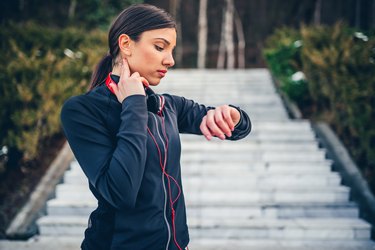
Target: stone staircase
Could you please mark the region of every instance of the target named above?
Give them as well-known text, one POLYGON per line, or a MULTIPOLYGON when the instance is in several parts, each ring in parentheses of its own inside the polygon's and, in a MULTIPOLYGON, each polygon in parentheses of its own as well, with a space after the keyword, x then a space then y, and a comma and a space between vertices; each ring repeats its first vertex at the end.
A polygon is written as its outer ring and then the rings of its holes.
MULTIPOLYGON (((359 212, 356 204, 350 201, 349 188, 341 185, 341 177, 331 170, 332 162, 326 158, 326 151, 318 146, 318 141, 308 121, 289 119, 286 110, 271 81, 271 77, 266 69, 223 71, 213 70, 173 70, 168 76, 155 90, 160 93, 166 92, 186 97, 211 106, 229 103, 237 105, 246 110, 252 121, 253 127, 252 132, 247 138, 236 142, 215 140, 208 142, 202 137, 182 134, 182 167, 183 181, 191 238, 190 249, 197 250, 240 249, 357 249, 375 249, 375 244, 370 239, 371 225, 359 218, 359 212)), ((65 175, 63 183, 56 186, 56 198, 49 200, 47 204, 47 215, 38 220, 40 235, 24 243, 0 243, 6 249, 77 249, 81 243, 89 214, 96 206, 96 202, 88 189, 87 180, 77 162, 73 161, 65 175)))

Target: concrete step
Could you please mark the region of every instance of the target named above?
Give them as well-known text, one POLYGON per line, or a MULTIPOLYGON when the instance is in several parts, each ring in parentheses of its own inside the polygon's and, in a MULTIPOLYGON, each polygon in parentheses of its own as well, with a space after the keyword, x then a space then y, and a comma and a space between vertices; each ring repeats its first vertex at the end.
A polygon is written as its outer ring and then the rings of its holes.
MULTIPOLYGON (((248 174, 257 176, 272 175, 276 174, 279 175, 283 174, 286 175, 330 175, 331 171, 330 167, 319 165, 314 166, 309 168, 305 167, 287 166, 283 168, 279 168, 271 166, 267 168, 265 165, 261 166, 255 166, 233 165, 232 166, 225 164, 216 165, 210 164, 204 163, 206 164, 190 164, 182 168, 182 175, 185 179, 191 176, 219 176, 217 175, 234 176, 244 175, 248 174)), ((81 169, 78 171, 74 170, 70 170, 65 173, 64 178, 67 182, 78 183, 82 180, 84 180, 83 183, 87 184, 86 177, 81 169)))
MULTIPOLYGON (((252 163, 242 162, 244 161, 232 162, 225 161, 217 162, 206 160, 191 160, 182 162, 183 177, 186 174, 205 174, 226 175, 230 173, 234 175, 241 174, 249 174, 253 176, 261 176, 266 175, 268 176, 285 174, 294 176, 303 174, 310 175, 321 175, 325 174, 332 175, 338 175, 334 172, 331 172, 332 164, 331 160, 325 160, 313 162, 271 162, 259 161, 252 163)), ((80 178, 85 177, 80 167, 75 167, 66 172, 64 179, 69 182, 71 178, 80 178)))
MULTIPOLYGON (((232 204, 229 205, 222 202, 214 204, 202 204, 202 202, 192 201, 188 201, 187 208, 188 211, 196 211, 195 214, 203 213, 204 209, 212 207, 218 211, 221 209, 226 209, 236 211, 239 209, 246 212, 242 213, 248 216, 250 218, 303 218, 315 218, 319 217, 323 218, 336 217, 352 217, 358 215, 358 210, 355 204, 350 202, 330 202, 320 203, 302 202, 296 203, 280 202, 276 203, 264 202, 247 202, 232 204)), ((77 200, 68 202, 63 200, 53 200, 49 202, 47 215, 79 215, 87 217, 97 206, 97 202, 94 200, 89 201, 77 200)), ((236 216, 233 212, 232 216, 236 216)), ((226 216, 224 213, 222 216, 226 216)), ((216 215, 217 213, 212 214, 216 215)))
MULTIPOLYGON (((292 202, 290 201, 266 202, 250 200, 240 200, 240 199, 233 201, 229 204, 223 202, 223 197, 220 201, 216 200, 186 199, 186 205, 188 209, 193 208, 213 207, 217 208, 230 206, 236 208, 244 208, 254 212, 254 218, 257 215, 268 215, 265 217, 280 218, 309 217, 320 218, 326 218, 330 216, 335 217, 349 217, 355 213, 355 209, 354 204, 348 201, 318 201, 310 202, 306 201, 292 202), (337 213, 334 212, 335 208, 337 213)), ((68 200, 55 199, 48 201, 47 214, 56 215, 84 215, 87 217, 97 206, 97 202, 94 198, 90 200, 86 199, 68 200)))
POLYGON ((244 207, 224 206, 216 207, 218 206, 190 207, 187 208, 187 218, 224 218, 229 219, 233 218, 237 219, 260 218, 286 219, 287 218, 358 218, 358 209, 354 204, 350 203, 321 204, 315 203, 284 204, 260 203, 256 202, 251 206, 244 207))
POLYGON ((236 190, 231 191, 203 191, 196 194, 191 192, 187 191, 184 198, 188 201, 195 200, 199 201, 203 204, 217 204, 223 202, 223 198, 227 202, 233 204, 244 202, 288 202, 292 203, 307 202, 315 202, 319 203, 328 202, 344 202, 349 200, 348 192, 337 192, 333 193, 323 192, 297 193, 293 192, 268 192, 270 193, 262 192, 247 192, 236 190))
POLYGON ((18 241, 4 240, 0 240, 0 249, 3 250, 52 250, 50 249, 57 250, 64 250, 81 249, 80 246, 83 240, 83 236, 67 236, 63 235, 47 236, 40 236, 38 235, 26 241, 16 240, 18 241))
MULTIPOLYGON (((217 180, 214 178, 204 178, 208 180, 203 180, 198 176, 194 176, 183 181, 185 187, 191 192, 198 192, 205 191, 209 192, 214 191, 223 191, 227 190, 232 191, 261 192, 268 193, 319 193, 321 192, 338 193, 349 192, 349 188, 345 186, 325 185, 291 185, 293 184, 280 186, 274 185, 260 185, 256 182, 250 182, 244 179, 241 180, 236 178, 228 179, 225 181, 217 180)), ((83 178, 84 182, 80 183, 68 185, 62 184, 56 186, 56 196, 73 193, 77 196, 81 193, 91 192, 88 188, 87 181, 83 178)))
MULTIPOLYGON (((246 162, 236 162, 236 164, 229 164, 224 162, 220 162, 213 164, 209 162, 205 162, 193 163, 184 165, 182 169, 186 168, 199 169, 199 168, 204 169, 216 168, 221 169, 227 168, 232 170, 232 167, 245 168, 251 171, 264 170, 268 171, 275 170, 275 172, 282 172, 283 169, 293 168, 294 169, 306 169, 308 172, 308 169, 320 168, 325 169, 331 169, 332 165, 332 160, 324 159, 323 161, 316 163, 318 162, 263 162, 254 163, 246 162)), ((75 174, 83 173, 80 166, 76 160, 72 161, 70 169, 65 174, 75 174)))
MULTIPOLYGON (((309 162, 304 164, 290 164, 286 163, 282 164, 270 163, 271 164, 264 163, 250 164, 242 162, 234 164, 224 162, 216 163, 218 164, 208 161, 203 162, 195 161, 185 165, 181 168, 183 175, 218 175, 226 176, 231 175, 235 176, 242 175, 247 178, 251 178, 255 176, 263 178, 267 176, 279 175, 298 176, 304 175, 309 176, 324 175, 328 176, 339 175, 335 172, 331 172, 330 162, 322 161, 322 163, 309 162)), ((65 172, 64 179, 67 180, 77 178, 85 178, 85 175, 80 167, 75 167, 65 172)))
MULTIPOLYGON (((185 168, 200 169, 198 168, 206 169, 215 168, 222 169, 226 168, 230 169, 233 167, 241 167, 246 168, 250 171, 255 171, 259 169, 261 170, 264 169, 268 171, 274 169, 275 169, 275 172, 282 172, 283 169, 293 168, 300 169, 312 169, 316 168, 331 169, 332 161, 326 159, 318 164, 314 162, 269 162, 267 163, 263 162, 257 163, 239 162, 235 164, 221 163, 216 163, 214 164, 205 162, 199 163, 193 163, 183 166, 182 170, 185 168)), ((75 159, 71 164, 70 170, 67 171, 66 174, 83 173, 77 161, 75 159)))
POLYGON ((190 234, 193 239, 200 238, 226 238, 249 239, 253 238, 278 239, 302 239, 306 240, 311 239, 321 240, 332 239, 357 239, 355 240, 369 239, 371 226, 366 222, 360 219, 342 218, 319 219, 315 218, 277 219, 249 219, 245 220, 241 219, 236 220, 219 218, 217 219, 210 219, 203 218, 196 220, 192 219, 188 220, 188 224, 192 227, 190 234), (198 227, 200 230, 193 230, 198 227))
MULTIPOLYGON (((282 143, 291 143, 289 144, 298 143, 302 143, 300 142, 308 143, 317 144, 318 142, 314 136, 310 135, 299 135, 298 133, 292 134, 284 134, 280 132, 280 133, 267 134, 263 134, 255 137, 253 137, 251 133, 247 138, 243 139, 243 142, 251 141, 257 143, 269 143, 273 142, 282 143)), ((199 135, 192 135, 188 137, 181 137, 183 138, 183 142, 189 140, 198 142, 201 141, 206 141, 206 140, 203 136, 199 135)), ((220 141, 222 140, 218 139, 216 140, 212 140, 211 143, 215 143, 220 141)))
MULTIPOLYGON (((365 221, 355 218, 323 218, 325 219, 309 218, 281 219, 245 219, 241 218, 237 219, 233 218, 229 219, 223 218, 194 218, 188 218, 188 222, 191 237, 195 239, 200 238, 226 238, 249 239, 253 238, 260 239, 260 238, 269 239, 354 239, 358 240, 369 239, 371 226, 365 221)), ((80 216, 47 216, 39 219, 38 223, 41 235, 82 235, 88 223, 88 219, 80 216)))
POLYGON ((211 153, 220 152, 220 153, 224 152, 241 151, 247 151, 245 152, 254 151, 265 151, 276 152, 280 151, 293 152, 299 151, 310 152, 315 152, 319 150, 318 144, 304 143, 305 142, 297 143, 288 143, 278 142, 270 143, 272 142, 261 143, 257 143, 253 141, 248 141, 244 142, 240 141, 236 142, 228 141, 218 141, 214 143, 206 141, 201 142, 189 141, 183 141, 182 148, 183 152, 193 152, 199 150, 200 152, 211 153))
POLYGON ((230 145, 221 145, 215 143, 216 147, 210 149, 209 145, 203 145, 200 147, 194 143, 196 145, 188 146, 182 145, 183 155, 189 156, 199 154, 207 155, 208 154, 214 156, 225 154, 233 156, 238 156, 251 154, 253 155, 262 154, 273 155, 271 154, 284 155, 290 155, 295 154, 296 150, 300 150, 305 155, 309 155, 311 156, 316 155, 325 157, 326 153, 326 149, 319 148, 315 145, 306 146, 306 144, 290 144, 284 148, 280 146, 286 144, 276 144, 271 147, 262 147, 258 144, 239 145, 230 149, 230 145), (302 146, 302 149, 297 149, 297 146, 302 146), (306 150, 302 151, 304 145, 306 150))
POLYGON ((248 166, 239 166, 235 165, 231 166, 226 165, 222 166, 206 165, 203 166, 198 164, 194 165, 190 164, 190 165, 182 168, 182 174, 185 178, 189 175, 226 175, 224 176, 242 174, 247 172, 251 172, 251 174, 257 175, 261 175, 268 174, 266 175, 279 174, 283 174, 287 175, 292 174, 292 175, 297 174, 303 174, 307 175, 314 174, 329 174, 331 171, 329 167, 317 165, 311 168, 291 167, 280 168, 266 167, 259 168, 248 166))
POLYGON ((375 242, 367 240, 347 240, 343 239, 337 240, 311 240, 281 239, 245 239, 237 240, 239 239, 213 238, 207 238, 199 239, 192 238, 189 244, 190 249, 209 250, 229 250, 233 249, 240 250, 311 250, 368 250, 375 249, 375 242))
POLYGON ((250 163, 249 164, 259 161, 270 162, 290 162, 294 161, 299 162, 324 162, 326 157, 326 151, 320 149, 316 151, 304 152, 297 153, 288 151, 272 151, 264 152, 263 150, 245 151, 235 151, 225 154, 218 152, 203 153, 199 150, 195 151, 184 152, 181 156, 181 160, 184 162, 205 161, 212 162, 212 161, 221 162, 241 162, 245 161, 250 163))
MULTIPOLYGON (((253 128, 260 131, 308 131, 312 131, 311 126, 311 124, 306 120, 287 120, 289 121, 277 122, 263 122, 255 123, 253 124, 253 128)), ((188 137, 193 135, 181 135, 188 137)))
MULTIPOLYGON (((246 186, 251 187, 257 186, 260 188, 266 187, 277 188, 293 186, 297 186, 301 187, 306 186, 306 182, 312 187, 331 187, 340 185, 341 181, 341 177, 335 172, 331 172, 327 174, 323 173, 324 174, 319 173, 315 174, 312 173, 308 175, 304 174, 298 174, 288 173, 290 174, 276 173, 272 174, 268 173, 255 175, 254 173, 249 172, 241 173, 224 176, 219 173, 218 175, 213 175, 209 174, 205 175, 201 174, 197 176, 192 175, 186 177, 183 184, 195 183, 191 185, 199 184, 202 188, 223 186, 242 187, 246 186)), ((69 185, 87 184, 87 179, 82 177, 65 178, 64 182, 69 185)))
MULTIPOLYGON (((188 212, 188 217, 194 216, 235 218, 239 217, 252 218, 296 218, 301 217, 314 218, 343 217, 358 218, 358 209, 355 204, 347 201, 343 202, 321 202, 300 202, 296 203, 278 202, 247 202, 246 206, 223 203, 212 206, 197 202, 195 204, 189 201, 188 212)), ((95 209, 95 200, 87 201, 87 199, 68 200, 56 199, 48 203, 47 215, 79 215, 86 216, 95 209), (82 204, 86 201, 86 204, 82 204), (91 204, 93 206, 87 206, 91 204)))
MULTIPOLYGON (((349 193, 349 189, 345 187, 339 187, 328 189, 312 189, 304 188, 300 190, 298 189, 274 190, 270 189, 258 190, 260 189, 253 190, 251 187, 238 189, 224 186, 219 186, 219 188, 212 188, 202 187, 202 185, 190 185, 186 184, 184 188, 185 192, 185 200, 191 200, 195 199, 210 202, 216 202, 220 200, 220 198, 226 197, 226 202, 235 202, 238 200, 259 202, 295 202, 297 203, 302 201, 307 202, 319 202, 342 201, 348 201, 349 193)), ((56 191, 56 198, 67 201, 78 200, 89 200, 93 199, 93 195, 84 188, 80 189, 75 187, 77 191, 73 192, 72 188, 65 188, 64 185, 56 191)))
POLYGON ((199 183, 203 188, 211 186, 221 186, 219 185, 228 186, 235 185, 237 182, 239 187, 246 185, 256 185, 260 188, 266 187, 275 188, 277 189, 282 187, 299 186, 306 186, 306 182, 310 187, 319 187, 336 186, 340 185, 341 179, 337 173, 331 173, 328 176, 324 175, 308 175, 310 176, 302 175, 292 175, 286 176, 282 174, 278 175, 279 174, 264 176, 264 178, 260 178, 254 175, 249 176, 245 179, 239 178, 233 177, 235 178, 230 177, 216 176, 211 178, 206 176, 203 181, 200 177, 191 177, 184 181, 184 185, 190 182, 197 184, 199 183))
MULTIPOLYGON (((201 172, 197 174, 187 175, 183 181, 187 183, 191 181, 196 184, 201 183, 202 186, 212 186, 229 185, 237 183, 241 186, 244 185, 248 185, 253 186, 251 184, 261 187, 267 186, 272 187, 299 186, 299 185, 306 186, 306 183, 309 183, 309 186, 331 187, 340 185, 341 181, 341 177, 336 172, 324 173, 310 173, 309 175, 297 173, 291 173, 287 174, 283 173, 252 173, 249 171, 244 172, 234 172, 225 175, 220 172, 213 173, 209 172, 205 175, 201 172), (205 180, 200 180, 203 176, 205 180)), ((65 183, 70 184, 87 184, 87 179, 79 176, 80 177, 72 177, 65 180, 65 183)))
MULTIPOLYGON (((330 173, 330 176, 322 175, 309 175, 307 176, 303 174, 299 175, 294 175, 286 176, 283 174, 278 174, 270 175, 264 178, 260 178, 254 175, 249 175, 246 179, 242 178, 229 176, 230 177, 214 176, 205 176, 204 180, 201 180, 202 176, 192 176, 184 181, 184 185, 189 185, 191 182, 191 185, 199 185, 203 188, 213 188, 221 186, 225 186, 235 188, 251 187, 252 188, 256 186, 260 188, 268 187, 277 189, 281 189, 284 187, 292 187, 300 188, 305 187, 307 182, 310 187, 332 187, 340 185, 341 181, 340 177, 335 173, 330 173)), ((87 179, 81 178, 71 178, 64 181, 68 185, 74 184, 75 185, 87 185, 87 179)))
MULTIPOLYGON (((375 249, 375 243, 368 240, 349 240, 341 239, 340 241, 334 240, 297 240, 289 239, 285 240, 279 239, 243 239, 240 241, 237 239, 229 239, 206 238, 202 239, 191 239, 189 246, 190 249, 207 250, 273 250, 277 249, 280 250, 368 250, 375 249)), ((59 236, 36 236, 26 241, 20 241, 0 240, 0 249, 5 250, 48 250, 52 249, 57 250, 66 250, 79 249, 83 238, 79 236, 59 236)))
POLYGON ((279 162, 292 161, 303 161, 310 162, 325 161, 326 152, 324 150, 320 150, 316 152, 300 152, 297 154, 294 152, 250 152, 232 152, 229 154, 221 154, 217 153, 203 154, 200 152, 188 152, 181 155, 181 160, 186 162, 189 161, 224 161, 231 162, 246 161, 250 162, 259 161, 275 161, 279 162))
MULTIPOLYGON (((182 170, 182 176, 186 179, 191 177, 199 177, 206 178, 204 177, 226 176, 231 178, 250 179, 250 180, 255 176, 259 178, 263 178, 263 176, 270 176, 274 175, 283 176, 287 178, 297 176, 321 176, 325 175, 328 176, 334 174, 327 169, 322 168, 306 169, 297 168, 277 169, 263 170, 265 169, 256 169, 252 170, 248 168, 241 168, 234 166, 223 168, 219 168, 215 169, 214 167, 205 168, 199 167, 193 168, 189 166, 182 170)), ((71 177, 72 178, 85 178, 85 176, 81 175, 83 176, 71 177)))
MULTIPOLYGON (((309 202, 313 203, 336 202, 345 202, 349 200, 347 192, 338 193, 329 193, 317 192, 304 194, 280 192, 270 193, 264 193, 254 192, 248 193, 237 191, 238 192, 230 191, 205 191, 207 192, 196 193, 188 192, 185 195, 186 204, 195 203, 200 203, 204 205, 222 204, 224 198, 224 201, 234 205, 253 203, 256 202, 277 202, 281 203, 285 202, 294 203, 309 202)), ((89 202, 93 200, 92 196, 83 194, 76 195, 71 195, 69 196, 65 195, 55 200, 63 200, 67 203, 76 201, 89 202)), ((49 206, 52 203, 48 202, 49 206)))
MULTIPOLYGON (((301 201, 297 203, 293 202, 266 202, 239 200, 230 204, 222 201, 224 200, 213 202, 203 201, 200 199, 190 199, 185 201, 188 208, 195 207, 200 208, 214 206, 218 208, 227 206, 249 208, 261 209, 266 211, 270 211, 270 213, 279 214, 285 216, 290 212, 289 217, 293 215, 292 211, 299 211, 299 214, 296 214, 297 217, 306 215, 307 217, 315 212, 324 211, 325 207, 336 209, 334 208, 349 206, 351 207, 355 205, 349 201, 339 202, 341 201, 321 202, 307 202, 301 201), (316 208, 316 210, 309 212, 309 208, 316 208)), ((80 215, 84 215, 88 216, 97 206, 97 202, 95 199, 87 200, 79 199, 81 200, 72 200, 68 201, 59 199, 48 200, 47 210, 49 214, 55 214, 60 215, 65 214, 80 215)), ((346 216, 338 216, 342 218, 346 216)))
POLYGON ((51 235, 62 235, 69 236, 73 235, 80 236, 84 237, 84 232, 87 227, 88 223, 88 218, 81 216, 69 216, 63 215, 65 216, 46 216, 41 218, 37 220, 38 225, 40 234, 44 236, 51 235))

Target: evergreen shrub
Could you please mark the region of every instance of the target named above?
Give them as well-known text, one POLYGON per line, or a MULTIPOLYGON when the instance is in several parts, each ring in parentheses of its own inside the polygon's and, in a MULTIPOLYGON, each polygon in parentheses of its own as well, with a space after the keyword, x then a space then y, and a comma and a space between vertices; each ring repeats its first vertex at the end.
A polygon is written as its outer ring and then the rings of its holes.
POLYGON ((275 31, 275 33, 266 40, 265 47, 263 54, 273 75, 279 80, 280 88, 294 101, 300 105, 305 102, 307 102, 309 97, 307 85, 305 78, 301 71, 302 69, 301 54, 302 44, 300 32, 290 28, 284 27, 275 31))
POLYGON ((31 23, 25 24, 10 24, 0 30, 0 86, 1 95, 0 102, 0 145, 6 145, 9 150, 9 162, 0 170, 0 174, 8 167, 18 166, 20 163, 30 161, 36 158, 43 151, 44 142, 57 133, 61 133, 59 115, 62 104, 69 97, 84 92, 89 85, 92 70, 94 66, 106 52, 106 33, 98 30, 87 32, 78 28, 57 29, 44 27, 31 23))
POLYGON ((335 129, 356 160, 358 164, 364 171, 375 190, 375 183, 373 179, 375 175, 375 93, 375 36, 371 35, 367 36, 348 27, 341 22, 332 27, 301 27, 301 33, 304 44, 302 52, 303 64, 303 70, 309 82, 308 86, 315 105, 316 112, 322 115, 335 129))
POLYGON ((344 143, 369 182, 373 191, 375 191, 375 76, 375 37, 373 33, 364 34, 342 23, 338 23, 333 26, 301 26, 300 30, 284 29, 276 31, 268 40, 267 46, 264 51, 265 57, 272 73, 281 81, 295 72, 300 71, 305 75, 307 85, 307 92, 312 102, 308 103, 301 102, 297 103, 304 109, 309 104, 313 119, 323 119, 331 125, 344 143), (300 40, 302 45, 295 53, 285 52, 294 42, 300 40), (277 69, 286 64, 289 71, 285 70, 280 74, 277 69), (275 57, 281 53, 284 57, 275 57))

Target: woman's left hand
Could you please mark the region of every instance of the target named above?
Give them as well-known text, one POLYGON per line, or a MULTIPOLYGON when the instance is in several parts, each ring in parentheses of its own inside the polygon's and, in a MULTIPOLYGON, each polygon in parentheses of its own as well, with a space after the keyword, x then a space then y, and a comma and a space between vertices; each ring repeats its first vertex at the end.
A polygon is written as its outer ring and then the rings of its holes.
POLYGON ((235 126, 240 120, 240 113, 238 110, 227 105, 223 105, 208 111, 206 116, 203 117, 200 127, 201 131, 207 140, 211 140, 214 135, 223 140, 225 139, 225 135, 229 137, 231 136, 235 126))

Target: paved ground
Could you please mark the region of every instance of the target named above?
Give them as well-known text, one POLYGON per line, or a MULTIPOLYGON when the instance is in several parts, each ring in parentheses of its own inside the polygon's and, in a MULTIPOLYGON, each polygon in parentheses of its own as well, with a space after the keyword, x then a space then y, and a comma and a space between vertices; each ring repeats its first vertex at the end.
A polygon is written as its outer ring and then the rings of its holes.
MULTIPOLYGON (((191 238, 190 249, 208 250, 247 249, 269 250, 273 249, 318 250, 359 250, 375 249, 375 244, 370 239, 370 225, 359 218, 357 205, 349 200, 349 189, 341 184, 341 177, 336 173, 331 171, 332 162, 326 158, 326 151, 318 146, 317 140, 308 121, 289 119, 286 111, 272 83, 268 71, 263 69, 231 71, 201 70, 178 70, 168 73, 169 75, 155 91, 161 93, 166 92, 191 98, 198 102, 213 106, 228 103, 238 105, 248 112, 253 122, 253 130, 250 136, 243 140, 234 142, 215 140, 208 143, 203 137, 182 135, 182 172, 191 238)), ((70 170, 65 174, 64 183, 56 188, 56 198, 49 201, 47 205, 47 214, 38 221, 40 234, 26 242, 0 242, 0 249, 47 249, 62 250, 79 248, 83 232, 86 227, 88 214, 95 208, 95 202, 88 190, 86 180, 77 162, 73 161, 70 170)))

